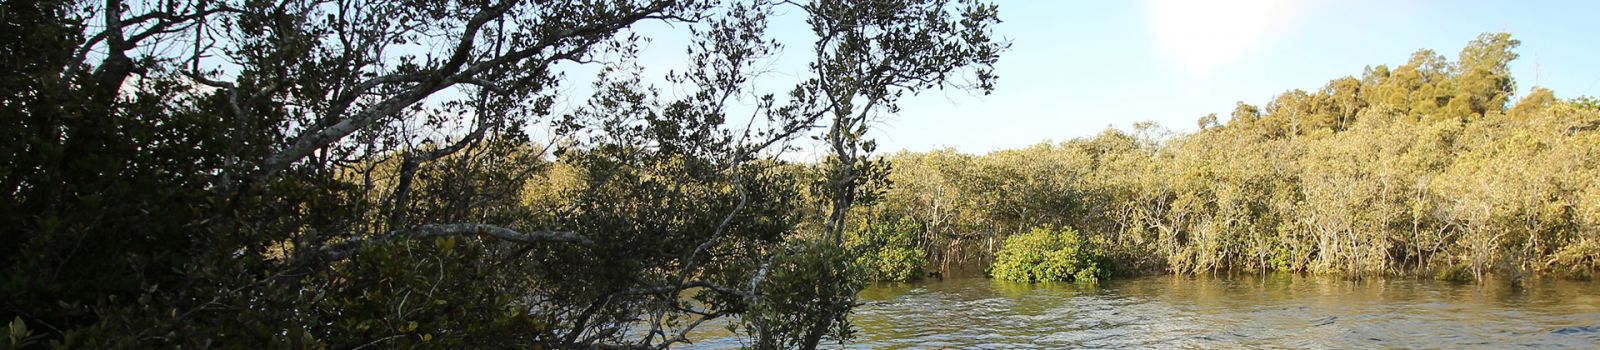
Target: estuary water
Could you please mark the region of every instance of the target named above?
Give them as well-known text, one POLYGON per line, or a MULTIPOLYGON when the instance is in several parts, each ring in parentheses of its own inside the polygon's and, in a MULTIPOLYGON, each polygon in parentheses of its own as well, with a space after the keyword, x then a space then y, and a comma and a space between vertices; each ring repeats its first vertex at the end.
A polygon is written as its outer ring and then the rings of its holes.
MULTIPOLYGON (((1347 349, 1389 348, 1600 349, 1600 283, 1549 279, 1526 281, 1517 286, 1502 282, 1478 284, 1409 279, 1355 280, 1287 275, 1218 277, 1156 276, 1112 280, 1095 285, 1063 284, 1021 284, 974 278, 870 286, 859 297, 864 304, 851 319, 860 335, 844 348, 965 348, 998 349, 1118 348, 1274 348, 1347 349)), ((736 338, 711 336, 688 347, 721 348, 739 347, 736 338)))

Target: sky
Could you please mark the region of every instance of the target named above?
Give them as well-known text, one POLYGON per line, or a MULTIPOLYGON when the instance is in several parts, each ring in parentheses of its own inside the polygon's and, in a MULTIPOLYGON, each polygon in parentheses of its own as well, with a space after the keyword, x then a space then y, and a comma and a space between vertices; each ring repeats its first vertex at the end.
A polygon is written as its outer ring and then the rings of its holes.
POLYGON ((1153 121, 1176 132, 1193 131, 1200 116, 1215 112, 1224 118, 1238 101, 1264 106, 1276 94, 1293 89, 1315 91, 1334 78, 1359 75, 1366 66, 1402 64, 1416 51, 1427 47, 1453 60, 1462 47, 1481 33, 1506 31, 1522 42, 1512 68, 1519 97, 1536 85, 1554 90, 1558 98, 1600 95, 1600 1, 1391 1, 1369 0, 1287 1, 1249 0, 1199 1, 1167 0, 1111 1, 1001 1, 997 34, 1012 41, 1012 50, 1003 54, 996 68, 1000 79, 994 94, 983 96, 960 91, 935 91, 901 101, 902 113, 880 124, 872 134, 885 149, 925 150, 948 147, 967 152, 980 153, 1097 134, 1109 127, 1128 129, 1134 122, 1153 121))
MULTIPOLYGON (((1519 97, 1536 85, 1554 90, 1558 98, 1600 95, 1600 12, 1600 1, 1373 0, 991 0, 998 4, 1001 21, 994 33, 1012 43, 996 66, 999 82, 992 95, 980 95, 965 91, 929 91, 900 101, 901 113, 880 120, 868 134, 886 151, 950 148, 976 154, 1098 134, 1108 128, 1130 129, 1134 123, 1152 121, 1174 132, 1194 131, 1200 117, 1215 112, 1225 120, 1238 101, 1262 106, 1278 94, 1295 88, 1314 92, 1336 77, 1359 76, 1366 66, 1404 64, 1418 49, 1431 49, 1453 61, 1463 46, 1484 32, 1508 32, 1522 43, 1511 66, 1519 97)), ((769 72, 754 82, 756 89, 781 95, 805 74, 811 35, 799 9, 777 13, 767 33, 792 48, 770 59, 769 72)), ((635 29, 651 38, 641 51, 639 62, 649 76, 695 64, 685 60, 686 35, 652 35, 683 30, 658 24, 635 29)), ((592 67, 574 70, 558 109, 582 106, 588 85, 583 77, 597 70, 592 67)))

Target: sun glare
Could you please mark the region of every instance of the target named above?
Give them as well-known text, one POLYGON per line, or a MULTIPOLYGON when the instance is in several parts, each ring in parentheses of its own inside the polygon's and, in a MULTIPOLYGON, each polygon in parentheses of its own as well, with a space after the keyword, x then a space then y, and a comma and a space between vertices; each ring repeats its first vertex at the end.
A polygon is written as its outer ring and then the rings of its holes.
POLYGON ((1183 72, 1197 78, 1206 78, 1250 52, 1270 43, 1276 33, 1287 29, 1301 4, 1296 1, 1249 0, 1199 1, 1173 0, 1147 0, 1145 6, 1148 29, 1157 52, 1163 60, 1175 65, 1183 72))

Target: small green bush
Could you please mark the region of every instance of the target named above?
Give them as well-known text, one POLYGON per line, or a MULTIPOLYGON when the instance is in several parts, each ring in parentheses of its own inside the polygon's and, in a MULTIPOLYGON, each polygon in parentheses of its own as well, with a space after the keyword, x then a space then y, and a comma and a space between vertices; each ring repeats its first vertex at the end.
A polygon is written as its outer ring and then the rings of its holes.
POLYGON ((921 252, 907 247, 883 247, 878 251, 872 271, 872 278, 879 281, 912 281, 921 278, 924 263, 924 259, 921 252))
POLYGON ((1093 282, 1109 277, 1109 271, 1101 268, 1100 262, 1103 258, 1103 252, 1073 229, 1069 227, 1063 227, 1058 230, 1047 228, 1036 228, 1026 233, 1014 235, 1007 238, 990 271, 992 278, 1022 282, 1072 281, 1085 282, 1093 282))
POLYGON ((857 260, 858 264, 867 268, 871 281, 913 281, 920 278, 926 264, 925 254, 914 246, 915 235, 920 231, 917 223, 910 218, 880 219, 871 223, 853 239, 855 246, 862 251, 857 260))

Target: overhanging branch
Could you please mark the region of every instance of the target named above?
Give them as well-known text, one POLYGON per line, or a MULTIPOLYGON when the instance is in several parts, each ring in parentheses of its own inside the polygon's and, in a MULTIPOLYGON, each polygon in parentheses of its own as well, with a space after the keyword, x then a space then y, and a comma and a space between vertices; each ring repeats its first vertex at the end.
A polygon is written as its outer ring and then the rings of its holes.
POLYGON ((336 260, 348 258, 353 251, 361 246, 369 244, 379 244, 397 239, 408 238, 421 238, 451 236, 486 236, 500 240, 523 244, 554 243, 573 243, 585 245, 592 244, 591 240, 572 231, 545 231, 521 232, 494 225, 471 223, 461 223, 457 224, 445 224, 425 225, 407 229, 393 231, 380 235, 356 238, 324 248, 323 252, 336 260))

